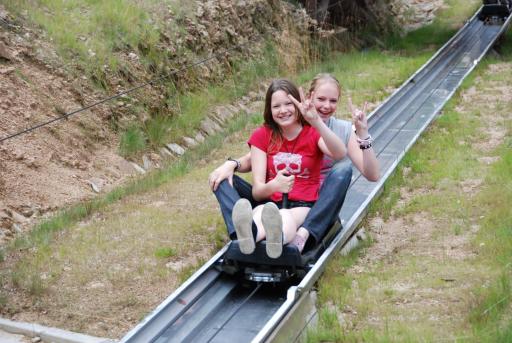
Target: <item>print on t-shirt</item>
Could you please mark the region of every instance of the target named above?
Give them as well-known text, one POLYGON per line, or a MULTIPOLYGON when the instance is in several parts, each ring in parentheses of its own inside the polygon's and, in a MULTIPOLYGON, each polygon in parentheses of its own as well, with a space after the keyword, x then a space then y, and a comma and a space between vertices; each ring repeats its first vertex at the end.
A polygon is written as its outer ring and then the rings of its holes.
POLYGON ((279 152, 273 156, 273 161, 275 173, 277 174, 277 172, 284 169, 288 174, 293 175, 304 178, 309 178, 310 173, 308 168, 302 169, 302 155, 285 152, 279 152))

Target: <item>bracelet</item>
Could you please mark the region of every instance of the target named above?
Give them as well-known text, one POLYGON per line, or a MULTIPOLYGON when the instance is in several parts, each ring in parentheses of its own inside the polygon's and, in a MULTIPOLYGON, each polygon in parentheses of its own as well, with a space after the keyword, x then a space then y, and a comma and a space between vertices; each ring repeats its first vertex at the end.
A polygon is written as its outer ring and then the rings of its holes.
POLYGON ((370 145, 373 141, 373 139, 371 135, 369 134, 367 138, 363 139, 359 139, 361 138, 357 137, 357 142, 361 144, 362 143, 370 143, 370 145))
POLYGON ((360 144, 359 146, 361 150, 365 150, 370 148, 372 147, 372 143, 370 142, 371 143, 364 144, 360 144))
POLYGON ((364 139, 357 138, 357 141, 361 150, 365 150, 370 148, 372 147, 373 139, 369 134, 368 137, 364 139))
POLYGON ((231 161, 236 163, 236 167, 235 167, 234 171, 238 171, 241 167, 241 164, 239 160, 234 159, 230 157, 226 159, 228 160, 226 161, 231 161))

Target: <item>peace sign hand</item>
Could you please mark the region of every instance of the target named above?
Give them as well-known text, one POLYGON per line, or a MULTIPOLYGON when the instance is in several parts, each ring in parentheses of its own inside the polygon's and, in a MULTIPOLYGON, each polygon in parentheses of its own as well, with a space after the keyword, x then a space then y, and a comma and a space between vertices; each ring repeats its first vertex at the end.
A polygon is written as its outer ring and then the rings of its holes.
POLYGON ((288 94, 289 99, 293 102, 300 112, 306 121, 313 126, 321 120, 317 113, 312 101, 314 97, 314 92, 311 93, 310 97, 305 98, 304 93, 302 87, 299 87, 300 102, 296 99, 290 94, 288 94))
POLYGON ((368 104, 365 100, 362 111, 353 105, 351 97, 349 95, 348 99, 348 103, 352 116, 353 123, 356 129, 357 136, 362 139, 368 138, 368 126, 366 113, 368 104))

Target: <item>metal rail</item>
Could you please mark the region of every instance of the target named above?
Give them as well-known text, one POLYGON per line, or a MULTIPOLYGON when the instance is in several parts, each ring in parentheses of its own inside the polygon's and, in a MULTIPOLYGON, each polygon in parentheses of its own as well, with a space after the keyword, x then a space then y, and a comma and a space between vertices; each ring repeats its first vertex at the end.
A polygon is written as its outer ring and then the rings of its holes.
POLYGON ((294 312, 298 305, 310 291, 325 268, 326 264, 349 239, 368 209, 369 204, 382 189, 385 182, 395 169, 402 158, 472 70, 510 24, 510 16, 505 22, 486 25, 477 18, 480 9, 440 50, 370 115, 369 122, 370 132, 375 139, 374 148, 380 161, 382 178, 376 183, 369 182, 356 171, 340 216, 344 227, 314 266, 300 282, 277 286, 268 284, 260 285, 235 279, 219 271, 215 268, 228 246, 221 250, 186 282, 123 338, 121 342, 254 342, 277 341, 296 341, 302 328, 307 325, 307 320, 293 333, 286 332, 283 324, 294 312))

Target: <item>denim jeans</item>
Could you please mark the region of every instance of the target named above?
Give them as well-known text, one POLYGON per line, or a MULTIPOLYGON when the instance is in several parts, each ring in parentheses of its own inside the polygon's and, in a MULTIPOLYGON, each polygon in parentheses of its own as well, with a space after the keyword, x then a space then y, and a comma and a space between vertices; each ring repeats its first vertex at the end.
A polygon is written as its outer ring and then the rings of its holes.
POLYGON ((235 202, 241 198, 248 199, 251 203, 253 209, 261 203, 256 201, 255 201, 252 195, 252 185, 237 175, 233 175, 233 187, 229 184, 228 180, 223 180, 219 185, 217 189, 214 193, 220 205, 222 215, 226 225, 229 236, 232 240, 236 240, 236 234, 232 220, 232 212, 235 202))
POLYGON ((320 189, 318 198, 315 204, 311 209, 302 225, 310 233, 310 237, 314 240, 315 245, 320 242, 328 230, 334 223, 338 217, 345 199, 346 194, 352 178, 352 163, 337 163, 327 175, 320 189))
MULTIPOLYGON (((336 220, 345 199, 346 194, 351 181, 352 173, 352 165, 349 163, 337 163, 332 169, 326 177, 320 189, 318 199, 308 214, 302 226, 308 230, 315 244, 317 244, 336 220)), ((226 224, 228 233, 231 239, 236 239, 236 234, 232 220, 232 212, 234 205, 241 197, 249 200, 253 208, 262 203, 255 201, 252 195, 252 185, 235 174, 233 177, 233 186, 231 186, 227 180, 222 181, 217 189, 214 193, 219 203, 224 220, 226 224)))

